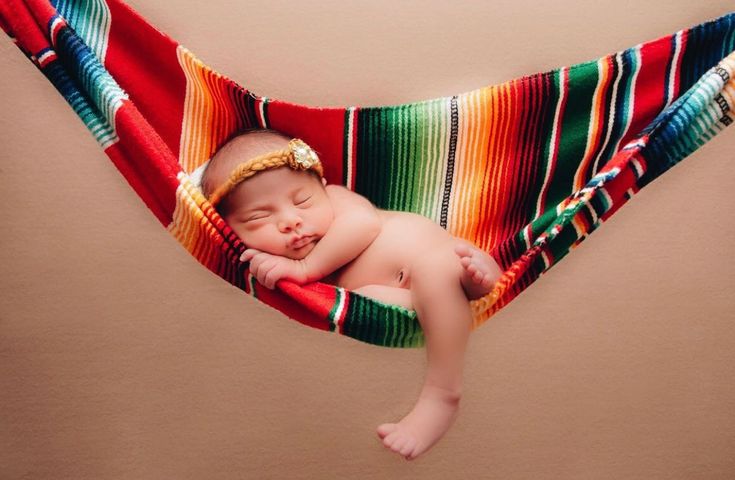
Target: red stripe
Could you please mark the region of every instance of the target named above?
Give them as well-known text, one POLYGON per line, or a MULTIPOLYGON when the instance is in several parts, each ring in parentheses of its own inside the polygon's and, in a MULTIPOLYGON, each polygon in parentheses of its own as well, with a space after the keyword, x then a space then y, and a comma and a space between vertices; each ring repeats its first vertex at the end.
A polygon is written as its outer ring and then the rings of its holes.
POLYGON ((317 152, 324 168, 324 174, 328 183, 341 185, 343 176, 343 157, 344 139, 342 135, 334 135, 333 132, 344 132, 345 125, 345 108, 311 108, 276 100, 268 104, 268 114, 271 128, 290 136, 298 137, 307 143, 317 152))
POLYGON ((107 0, 112 20, 110 29, 108 46, 105 61, 105 66, 112 76, 129 96, 142 115, 158 133, 175 157, 178 158, 186 87, 186 80, 176 55, 177 43, 154 28, 129 7, 118 0, 107 0))
POLYGON ((176 158, 161 140, 156 131, 150 126, 131 102, 124 100, 115 117, 115 130, 120 140, 105 151, 122 174, 165 227, 171 222, 176 203, 176 190, 180 184, 176 176, 181 170, 176 158))
POLYGON ((627 133, 621 140, 620 144, 625 145, 646 127, 660 111, 663 104, 666 85, 665 81, 667 70, 668 59, 672 54, 671 47, 672 37, 671 35, 643 45, 640 50, 641 64, 636 81, 634 93, 634 107, 631 122, 627 133))

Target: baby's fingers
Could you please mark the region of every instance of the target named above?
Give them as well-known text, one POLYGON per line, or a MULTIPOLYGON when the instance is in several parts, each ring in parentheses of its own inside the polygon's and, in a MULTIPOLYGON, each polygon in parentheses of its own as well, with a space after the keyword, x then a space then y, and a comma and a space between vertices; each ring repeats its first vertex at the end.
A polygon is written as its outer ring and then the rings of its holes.
POLYGON ((278 279, 277 264, 273 263, 269 263, 263 265, 259 270, 259 275, 258 279, 260 283, 261 283, 269 289, 274 289, 275 283, 278 279))
POLYGON ((275 288, 276 284, 279 280, 285 276, 285 272, 282 266, 276 265, 275 264, 274 268, 270 269, 266 275, 264 280, 266 280, 264 284, 270 289, 275 288))
POLYGON ((240 257, 240 261, 245 262, 246 262, 253 258, 256 254, 260 253, 260 251, 250 248, 252 249, 247 249, 242 253, 240 257))

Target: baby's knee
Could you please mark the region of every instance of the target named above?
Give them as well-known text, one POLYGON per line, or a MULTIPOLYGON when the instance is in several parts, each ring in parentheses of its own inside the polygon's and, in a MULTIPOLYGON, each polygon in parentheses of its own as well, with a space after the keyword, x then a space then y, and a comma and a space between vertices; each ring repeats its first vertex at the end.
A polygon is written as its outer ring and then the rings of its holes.
POLYGON ((419 261, 412 265, 411 274, 412 280, 421 277, 426 281, 460 281, 462 277, 464 270, 457 256, 453 248, 442 248, 428 253, 419 261))

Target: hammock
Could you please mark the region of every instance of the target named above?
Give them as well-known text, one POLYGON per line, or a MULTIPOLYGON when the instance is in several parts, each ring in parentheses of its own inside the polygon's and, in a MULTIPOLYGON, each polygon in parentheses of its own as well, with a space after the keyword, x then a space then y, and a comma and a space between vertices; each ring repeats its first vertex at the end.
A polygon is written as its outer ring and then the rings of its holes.
POLYGON ((735 13, 600 59, 448 97, 389 107, 315 108, 256 95, 207 67, 185 48, 153 27, 119 0, 5 0, 0 3, 0 25, 67 100, 126 179, 169 232, 204 266, 234 285, 303 324, 382 346, 417 347, 425 341, 415 312, 376 301, 321 282, 301 286, 282 280, 274 291, 259 285, 238 257, 245 247, 201 194, 196 176, 214 151, 234 132, 247 127, 268 127, 302 139, 320 153, 328 182, 342 184, 370 199, 379 208, 420 213, 493 255, 505 271, 490 296, 471 302, 475 328, 508 303, 583 240, 638 191, 735 120, 735 13))

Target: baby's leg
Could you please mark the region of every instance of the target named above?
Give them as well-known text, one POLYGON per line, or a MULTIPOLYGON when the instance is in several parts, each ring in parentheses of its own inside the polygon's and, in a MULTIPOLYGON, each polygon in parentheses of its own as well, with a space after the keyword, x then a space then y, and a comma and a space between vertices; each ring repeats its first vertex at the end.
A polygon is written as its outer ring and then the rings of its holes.
POLYGON ((474 246, 467 242, 461 240, 456 243, 454 251, 457 255, 464 270, 461 281, 463 288, 468 299, 473 300, 480 298, 488 294, 502 274, 502 270, 492 256, 474 246))
POLYGON ((407 289, 382 285, 367 285, 353 290, 354 293, 357 293, 363 296, 374 299, 383 303, 400 306, 413 311, 413 306, 411 298, 411 291, 407 289))
POLYGON ((472 321, 470 307, 459 280, 463 269, 458 263, 454 252, 448 251, 437 258, 432 258, 419 268, 413 270, 411 286, 412 299, 426 339, 427 361, 426 378, 418 400, 412 410, 397 423, 387 423, 379 426, 377 432, 385 446, 408 459, 413 459, 433 446, 453 424, 457 414, 461 395, 464 354, 472 321))

